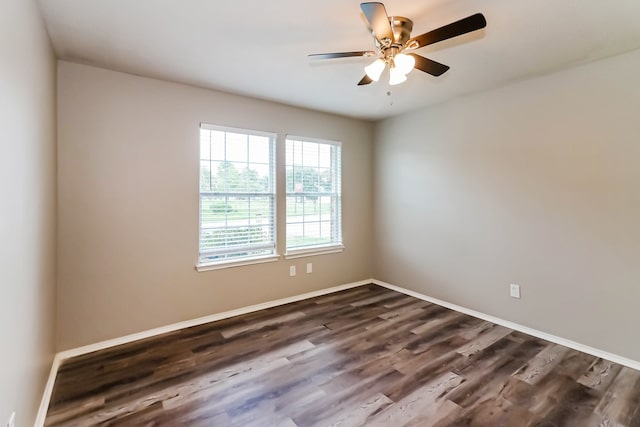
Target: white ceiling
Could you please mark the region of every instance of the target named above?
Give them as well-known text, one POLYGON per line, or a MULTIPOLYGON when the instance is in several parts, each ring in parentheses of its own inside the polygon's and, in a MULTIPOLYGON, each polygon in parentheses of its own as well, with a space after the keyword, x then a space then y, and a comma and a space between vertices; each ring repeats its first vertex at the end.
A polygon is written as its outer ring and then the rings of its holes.
POLYGON ((415 36, 477 12, 484 13, 488 23, 486 29, 420 49, 417 53, 451 66, 447 73, 437 78, 414 70, 403 85, 391 87, 384 81, 361 87, 355 85, 364 74, 363 67, 373 60, 369 58, 334 59, 321 62, 308 60, 307 54, 374 49, 373 40, 367 31, 357 0, 233 0, 37 0, 59 58, 131 73, 201 86, 359 118, 379 119, 514 81, 640 48, 640 0, 387 0, 385 4, 388 14, 406 16, 413 20, 415 36))

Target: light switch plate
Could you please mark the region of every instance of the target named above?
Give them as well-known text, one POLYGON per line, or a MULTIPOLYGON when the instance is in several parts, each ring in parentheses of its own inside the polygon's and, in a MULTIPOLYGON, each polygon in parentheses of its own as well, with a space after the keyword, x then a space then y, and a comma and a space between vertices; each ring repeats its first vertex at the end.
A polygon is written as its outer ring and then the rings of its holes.
POLYGON ((514 298, 520 299, 521 297, 520 289, 520 285, 516 284, 511 284, 510 287, 510 295, 513 299, 514 298))

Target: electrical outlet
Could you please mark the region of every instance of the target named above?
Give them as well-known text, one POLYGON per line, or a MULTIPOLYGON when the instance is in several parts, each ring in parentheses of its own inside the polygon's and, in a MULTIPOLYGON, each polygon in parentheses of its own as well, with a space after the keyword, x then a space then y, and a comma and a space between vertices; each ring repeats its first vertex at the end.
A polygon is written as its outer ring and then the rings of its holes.
POLYGON ((313 272, 313 264, 311 263, 307 263, 306 266, 306 273, 308 274, 313 272))
POLYGON ((293 266, 290 266, 290 275, 291 277, 296 276, 296 269, 295 265, 291 265, 293 266))
POLYGON ((14 410, 10 416, 7 423, 7 427, 15 427, 15 418, 16 414, 14 410))
POLYGON ((520 299, 521 297, 520 289, 520 285, 516 284, 511 284, 510 287, 510 295, 513 299, 514 298, 520 299))

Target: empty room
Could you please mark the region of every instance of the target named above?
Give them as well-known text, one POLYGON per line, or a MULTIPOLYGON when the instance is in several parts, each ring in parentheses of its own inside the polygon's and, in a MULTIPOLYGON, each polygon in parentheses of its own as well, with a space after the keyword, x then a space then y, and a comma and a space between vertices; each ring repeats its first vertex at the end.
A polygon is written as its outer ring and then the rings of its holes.
POLYGON ((640 166, 640 1, 452 0, 327 1, 3 0, 0 16, 0 124, 2 188, 0 315, 0 426, 27 426, 449 426, 640 427, 640 166))

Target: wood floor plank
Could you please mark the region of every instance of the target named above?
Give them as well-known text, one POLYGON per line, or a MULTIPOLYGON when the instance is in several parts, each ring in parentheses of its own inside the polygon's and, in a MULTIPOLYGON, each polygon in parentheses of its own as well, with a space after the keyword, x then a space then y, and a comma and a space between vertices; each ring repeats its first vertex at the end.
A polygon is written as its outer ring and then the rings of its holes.
POLYGON ((305 316, 304 312, 298 311, 286 314, 276 317, 267 319, 260 322, 250 323, 225 330, 221 332, 222 336, 225 338, 229 338, 242 333, 258 330, 271 325, 283 323, 293 320, 299 319, 305 316))
MULTIPOLYGON (((184 405, 189 402, 196 400, 205 399, 210 396, 220 393, 222 388, 228 389, 233 386, 232 381, 224 381, 235 379, 237 375, 236 373, 223 373, 220 375, 217 371, 214 375, 201 377, 197 381, 182 384, 178 387, 175 387, 172 396, 165 397, 162 401, 164 409, 170 409, 184 405)), ((275 369, 283 367, 289 367, 290 363, 285 357, 276 359, 272 359, 266 363, 258 363, 245 371, 251 371, 251 374, 257 376, 265 374, 275 369)), ((246 380, 246 377, 239 376, 236 378, 246 380)), ((242 374, 242 371, 237 374, 242 374)))
POLYGON ((338 411, 331 416, 323 418, 316 423, 317 424, 329 427, 346 426, 354 426, 369 425, 367 419, 374 413, 384 409, 393 403, 390 399, 383 394, 378 392, 370 396, 366 394, 358 397, 356 401, 338 411))
POLYGON ((640 405, 640 395, 637 390, 640 390, 640 372, 623 366, 614 380, 595 409, 596 413, 608 419, 613 420, 623 425, 630 425, 632 420, 639 409, 640 405))
POLYGON ((457 350, 458 353, 467 357, 483 350, 512 332, 510 329, 495 324, 493 327, 482 333, 476 338, 469 342, 468 344, 457 350))
POLYGON ((403 296, 397 294, 395 295, 390 294, 386 293, 381 293, 383 294, 375 296, 356 301, 349 304, 353 307, 361 307, 369 305, 377 304, 381 303, 383 304, 391 302, 398 300, 403 299, 403 296))
POLYGON ((263 399, 256 407, 249 411, 245 411, 241 413, 236 413, 232 409, 230 412, 235 414, 232 420, 232 424, 244 427, 253 426, 258 427, 262 427, 266 425, 295 424, 291 416, 295 413, 294 409, 309 408, 326 398, 326 393, 317 387, 298 387, 290 389, 287 393, 280 394, 276 399, 263 399))
POLYGON ((487 321, 482 320, 478 320, 477 324, 471 326, 457 333, 459 336, 469 341, 473 340, 490 329, 494 328, 494 324, 487 321))
POLYGON ((452 310, 442 310, 438 313, 437 313, 421 325, 414 328, 410 331, 414 334, 419 335, 436 330, 443 325, 449 322, 458 320, 464 316, 463 314, 456 312, 452 310))
POLYGON ((527 383, 532 384, 536 383, 547 374, 552 371, 557 364, 559 364, 563 357, 569 352, 569 348, 555 344, 550 344, 517 372, 513 376, 527 383))
POLYGON ((421 304, 416 304, 415 308, 409 307, 404 307, 399 309, 395 309, 382 314, 378 316, 380 318, 384 320, 391 320, 397 322, 420 315, 424 313, 424 308, 419 305, 421 304))
POLYGON ((396 402, 386 408, 367 420, 366 425, 370 427, 385 427, 393 425, 404 425, 412 422, 427 423, 433 423, 449 415, 459 407, 449 400, 445 398, 447 393, 461 384, 465 379, 450 372, 445 373, 396 402))
POLYGON ((94 396, 83 400, 77 400, 70 404, 66 405, 61 405, 56 409, 49 412, 47 416, 51 423, 56 424, 69 419, 76 418, 103 408, 105 404, 105 400, 104 396, 94 396))
POLYGON ((578 383, 599 391, 605 391, 607 388, 616 377, 622 367, 622 366, 607 360, 599 358, 589 367, 588 371, 583 374, 578 380, 578 383))
POLYGON ((368 378, 355 380, 352 384, 346 387, 340 382, 331 382, 321 387, 327 393, 326 398, 321 405, 316 405, 311 408, 307 408, 303 411, 299 411, 294 409, 292 418, 296 424, 305 426, 312 425, 324 425, 329 420, 343 417, 345 412, 353 410, 363 403, 362 399, 377 393, 379 389, 385 388, 386 384, 395 382, 401 378, 401 374, 394 370, 390 369, 368 378), (342 387, 336 387, 339 383, 342 387))
POLYGON ((216 426, 245 427, 370 426, 489 426, 588 427, 593 426, 640 427, 640 372, 374 285, 367 285, 180 330, 65 360, 58 372, 46 419, 45 426, 216 426))

